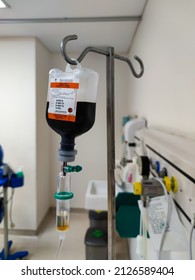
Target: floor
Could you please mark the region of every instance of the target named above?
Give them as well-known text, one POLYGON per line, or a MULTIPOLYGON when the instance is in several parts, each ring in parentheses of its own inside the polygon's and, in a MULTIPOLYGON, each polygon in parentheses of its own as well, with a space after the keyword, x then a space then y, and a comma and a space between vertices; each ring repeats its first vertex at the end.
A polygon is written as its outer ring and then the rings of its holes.
MULTIPOLYGON (((58 249, 59 243, 59 233, 55 229, 55 211, 51 211, 48 215, 41 228, 40 233, 36 236, 25 236, 13 235, 9 234, 9 240, 12 240, 13 242, 10 253, 14 253, 20 251, 27 251, 30 253, 24 258, 30 260, 52 260, 56 259, 56 254, 58 249)), ((84 242, 86 231, 89 226, 89 222, 88 213, 85 211, 73 211, 71 214, 70 227, 69 231, 67 231, 58 259, 65 260, 86 260, 86 246, 84 242)), ((127 239, 122 239, 117 236, 116 241, 116 259, 129 259, 127 239)), ((3 234, 0 234, 0 252, 2 248, 4 241, 3 234)))

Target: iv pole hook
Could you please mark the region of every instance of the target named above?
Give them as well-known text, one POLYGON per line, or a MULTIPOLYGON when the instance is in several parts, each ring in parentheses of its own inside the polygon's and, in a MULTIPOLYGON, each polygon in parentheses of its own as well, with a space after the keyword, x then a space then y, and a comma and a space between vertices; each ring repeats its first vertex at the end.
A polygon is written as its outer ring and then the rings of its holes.
MULTIPOLYGON (((76 65, 76 62, 70 58, 67 54, 66 49, 67 42, 71 40, 75 40, 79 37, 76 35, 70 35, 66 37, 61 41, 60 49, 61 53, 64 58, 66 62, 72 65, 76 65)), ((109 52, 106 48, 88 47, 84 49, 84 50, 77 59, 78 62, 81 62, 88 52, 92 51, 93 52, 94 52, 108 56, 109 56, 109 52)))
POLYGON ((74 65, 76 65, 76 62, 69 58, 69 56, 67 54, 66 49, 66 45, 68 41, 72 40, 76 40, 78 38, 77 35, 70 35, 66 37, 61 41, 60 50, 62 55, 67 63, 74 65))
MULTIPOLYGON (((143 75, 144 71, 144 66, 142 61, 138 56, 134 56, 134 59, 139 63, 140 67, 140 73, 137 73, 134 68, 131 61, 126 57, 124 57, 120 55, 114 54, 114 58, 119 60, 124 61, 128 64, 131 71, 134 77, 139 78, 143 75)), ((68 63, 72 65, 76 65, 76 62, 73 60, 67 55, 66 48, 67 42, 73 40, 75 40, 79 37, 76 35, 69 35, 62 40, 61 43, 60 47, 61 53, 67 63, 68 63)), ((105 48, 87 47, 80 55, 77 59, 78 62, 81 62, 88 52, 90 51, 102 54, 107 56, 109 55, 109 51, 105 48)))
POLYGON ((136 72, 133 66, 131 60, 126 57, 125 57, 115 54, 114 57, 116 59, 127 62, 127 64, 128 64, 131 71, 134 77, 138 78, 142 77, 142 76, 144 72, 144 66, 142 61, 138 56, 134 56, 134 59, 137 60, 140 66, 140 73, 136 73, 136 72))

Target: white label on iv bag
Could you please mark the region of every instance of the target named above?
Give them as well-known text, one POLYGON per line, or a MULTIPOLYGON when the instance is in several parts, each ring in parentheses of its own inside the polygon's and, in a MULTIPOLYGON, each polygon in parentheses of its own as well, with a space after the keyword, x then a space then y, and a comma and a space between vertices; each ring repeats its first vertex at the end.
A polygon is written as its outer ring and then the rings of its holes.
POLYGON ((79 87, 79 81, 78 79, 70 80, 66 80, 58 78, 53 78, 55 79, 51 79, 50 83, 49 102, 48 114, 48 118, 56 120, 75 122, 76 120, 77 95, 77 91, 79 87))

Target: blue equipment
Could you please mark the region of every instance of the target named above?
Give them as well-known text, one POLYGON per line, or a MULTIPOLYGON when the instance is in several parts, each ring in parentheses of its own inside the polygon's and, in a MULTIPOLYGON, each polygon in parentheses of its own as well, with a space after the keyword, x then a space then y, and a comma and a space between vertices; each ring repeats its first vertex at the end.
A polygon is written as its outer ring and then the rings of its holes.
POLYGON ((3 189, 3 197, 0 197, 0 224, 3 219, 4 219, 4 248, 0 253, 0 260, 12 260, 21 259, 28 255, 28 251, 23 251, 17 252, 13 254, 10 254, 10 249, 12 245, 12 240, 8 241, 8 213, 7 206, 8 202, 7 197, 7 191, 8 187, 14 188, 21 187, 24 185, 24 176, 22 171, 15 173, 10 167, 10 166, 5 163, 3 163, 3 150, 0 144, 0 188, 2 185, 3 189))

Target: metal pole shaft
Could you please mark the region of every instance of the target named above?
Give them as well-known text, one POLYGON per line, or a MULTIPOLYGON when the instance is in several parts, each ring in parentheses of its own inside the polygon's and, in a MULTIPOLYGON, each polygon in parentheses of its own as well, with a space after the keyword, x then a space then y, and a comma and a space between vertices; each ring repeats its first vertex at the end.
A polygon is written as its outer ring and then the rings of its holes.
POLYGON ((4 188, 3 186, 4 200, 4 259, 7 260, 8 258, 9 251, 8 248, 8 217, 7 200, 7 186, 5 186, 4 188))
MULTIPOLYGON (((142 61, 137 57, 134 58, 139 62, 141 69, 141 73, 136 73, 132 64, 130 60, 124 57, 118 55, 114 55, 114 47, 101 48, 91 47, 87 47, 81 54, 77 59, 80 63, 88 52, 92 51, 101 54, 106 55, 106 63, 107 69, 106 73, 107 81, 107 134, 107 184, 108 196, 108 260, 116 259, 115 238, 116 238, 115 231, 116 211, 115 202, 115 177, 114 173, 115 169, 115 128, 114 113, 115 109, 114 100, 114 58, 127 62, 134 76, 138 78, 143 75, 144 67, 142 61)), ((77 35, 71 35, 64 38, 61 43, 61 52, 65 60, 72 65, 76 64, 67 54, 66 49, 66 45, 68 41, 77 39, 77 35)))
POLYGON ((107 95, 106 99, 107 107, 107 173, 108 195, 108 259, 111 260, 116 259, 115 238, 115 179, 114 175, 115 163, 115 133, 114 110, 114 48, 110 47, 108 49, 109 54, 106 61, 107 71, 106 76, 107 74, 107 95))

